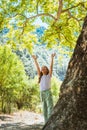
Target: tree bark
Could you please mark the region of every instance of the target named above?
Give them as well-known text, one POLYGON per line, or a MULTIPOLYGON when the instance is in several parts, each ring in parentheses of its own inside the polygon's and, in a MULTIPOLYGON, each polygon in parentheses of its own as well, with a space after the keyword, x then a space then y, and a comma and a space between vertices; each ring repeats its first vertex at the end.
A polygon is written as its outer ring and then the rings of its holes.
POLYGON ((66 74, 66 76, 61 86, 60 90, 60 94, 59 99, 53 110, 52 116, 50 117, 48 121, 45 125, 42 130, 87 130, 87 15, 84 20, 84 22, 82 30, 77 41, 76 48, 75 46, 74 52, 69 63, 68 68, 66 74))

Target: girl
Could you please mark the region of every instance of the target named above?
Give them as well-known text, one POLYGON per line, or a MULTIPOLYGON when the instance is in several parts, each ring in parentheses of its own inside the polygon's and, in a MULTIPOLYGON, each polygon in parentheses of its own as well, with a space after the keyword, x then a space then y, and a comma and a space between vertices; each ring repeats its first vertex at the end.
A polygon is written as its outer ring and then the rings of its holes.
POLYGON ((47 66, 42 66, 41 69, 41 71, 39 65, 37 61, 37 57, 34 55, 32 55, 33 58, 36 66, 39 77, 39 81, 38 81, 40 84, 41 100, 42 100, 43 108, 43 112, 45 123, 46 123, 52 112, 53 106, 53 101, 51 91, 51 80, 53 65, 53 61, 55 54, 52 54, 51 57, 51 63, 50 68, 49 70, 47 66))

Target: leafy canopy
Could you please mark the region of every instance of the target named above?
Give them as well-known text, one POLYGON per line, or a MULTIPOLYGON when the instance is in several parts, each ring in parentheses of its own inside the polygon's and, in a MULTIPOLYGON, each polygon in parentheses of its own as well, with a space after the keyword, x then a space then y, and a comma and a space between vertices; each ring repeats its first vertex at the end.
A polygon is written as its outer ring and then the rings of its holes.
POLYGON ((0 3, 0 30, 1 32, 4 28, 8 28, 9 30, 10 31, 6 34, 8 35, 3 35, 3 38, 7 37, 7 43, 12 45, 14 47, 19 47, 20 44, 20 48, 25 47, 29 49, 29 51, 31 51, 33 47, 33 44, 38 43, 37 37, 35 33, 34 33, 36 29, 40 24, 39 22, 38 24, 34 21, 38 20, 38 18, 47 25, 46 29, 42 38, 42 43, 44 42, 46 43, 48 47, 53 47, 53 45, 57 44, 57 45, 61 44, 62 45, 68 46, 71 48, 73 48, 75 46, 75 42, 81 28, 83 18, 85 17, 87 9, 87 4, 86 0, 43 0, 19 0, 1 0, 0 3))

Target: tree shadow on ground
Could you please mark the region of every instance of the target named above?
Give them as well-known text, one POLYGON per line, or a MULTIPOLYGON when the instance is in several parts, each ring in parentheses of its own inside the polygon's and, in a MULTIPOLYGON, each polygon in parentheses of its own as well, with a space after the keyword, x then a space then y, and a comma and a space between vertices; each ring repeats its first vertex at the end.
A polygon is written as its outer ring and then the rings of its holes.
POLYGON ((21 122, 19 123, 9 123, 1 124, 0 129, 1 130, 41 130, 43 126, 43 124, 36 124, 30 125, 24 124, 21 122))
POLYGON ((3 121, 8 121, 6 120, 11 121, 12 119, 12 117, 8 116, 6 116, 2 115, 4 116, 0 115, 0 120, 3 121))

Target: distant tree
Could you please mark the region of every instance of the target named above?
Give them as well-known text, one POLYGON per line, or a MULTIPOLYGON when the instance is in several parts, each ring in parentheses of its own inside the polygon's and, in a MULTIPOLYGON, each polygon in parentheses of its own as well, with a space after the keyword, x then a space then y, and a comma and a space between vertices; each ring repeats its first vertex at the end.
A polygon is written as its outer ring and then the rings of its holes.
POLYGON ((11 46, 6 45, 2 46, 0 44, 0 95, 1 107, 3 112, 9 112, 9 113, 11 112, 11 108, 12 104, 13 104, 17 101, 19 100, 17 99, 21 99, 21 97, 24 90, 25 92, 25 94, 28 87, 28 78, 25 73, 23 64, 22 63, 16 54, 13 53, 10 47, 11 46))

